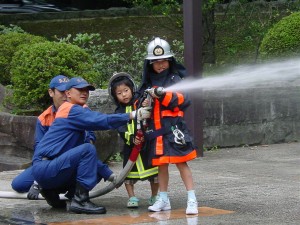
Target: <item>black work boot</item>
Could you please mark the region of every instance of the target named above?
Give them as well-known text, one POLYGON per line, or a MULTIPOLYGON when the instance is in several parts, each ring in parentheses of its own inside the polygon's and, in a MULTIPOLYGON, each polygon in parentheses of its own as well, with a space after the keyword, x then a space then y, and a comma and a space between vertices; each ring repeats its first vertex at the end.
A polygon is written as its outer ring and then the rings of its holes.
POLYGON ((106 212, 106 208, 102 206, 98 206, 93 203, 89 200, 89 191, 87 190, 78 183, 77 182, 75 194, 73 198, 72 199, 69 210, 75 213, 96 214, 105 214, 106 212))
POLYGON ((66 202, 62 200, 60 200, 59 195, 56 190, 48 190, 42 189, 41 191, 41 195, 44 197, 48 204, 54 208, 66 208, 66 202))

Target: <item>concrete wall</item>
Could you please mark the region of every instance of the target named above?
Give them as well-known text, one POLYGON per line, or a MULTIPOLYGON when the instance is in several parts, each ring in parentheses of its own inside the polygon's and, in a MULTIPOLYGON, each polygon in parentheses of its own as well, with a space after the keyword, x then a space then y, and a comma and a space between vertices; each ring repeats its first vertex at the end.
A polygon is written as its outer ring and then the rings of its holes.
POLYGON ((0 112, 0 155, 1 153, 0 162, 0 171, 8 170, 23 169, 29 166, 31 162, 30 160, 32 156, 33 150, 32 152, 34 130, 35 126, 36 118, 32 116, 22 117, 24 116, 17 116, 7 113, 0 112))
POLYGON ((299 87, 290 87, 288 88, 267 88, 245 89, 227 90, 209 91, 203 94, 204 110, 204 143, 206 147, 221 146, 223 147, 232 146, 253 145, 279 143, 281 142, 300 141, 300 98, 299 87))

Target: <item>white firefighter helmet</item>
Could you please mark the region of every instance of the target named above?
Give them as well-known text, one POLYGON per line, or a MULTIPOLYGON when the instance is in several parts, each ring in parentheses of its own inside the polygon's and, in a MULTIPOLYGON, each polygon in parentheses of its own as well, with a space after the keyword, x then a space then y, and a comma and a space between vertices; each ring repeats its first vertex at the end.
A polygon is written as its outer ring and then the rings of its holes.
POLYGON ((147 49, 147 53, 148 53, 146 57, 147 60, 156 60, 169 58, 174 56, 175 55, 171 52, 169 43, 166 41, 158 37, 157 37, 149 43, 147 49))
POLYGON ((108 92, 111 98, 114 99, 114 95, 112 93, 112 88, 115 83, 124 79, 125 79, 129 80, 132 85, 132 89, 133 95, 135 91, 136 93, 136 89, 137 89, 132 77, 131 76, 130 74, 123 72, 115 72, 111 77, 108 84, 108 92))

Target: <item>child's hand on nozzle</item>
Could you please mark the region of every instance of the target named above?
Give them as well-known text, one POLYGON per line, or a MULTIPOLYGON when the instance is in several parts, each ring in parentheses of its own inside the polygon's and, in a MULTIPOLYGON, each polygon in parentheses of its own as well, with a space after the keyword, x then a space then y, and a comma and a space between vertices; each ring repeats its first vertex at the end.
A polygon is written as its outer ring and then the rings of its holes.
POLYGON ((151 104, 150 100, 147 98, 142 102, 142 106, 145 107, 152 106, 149 104, 151 104))

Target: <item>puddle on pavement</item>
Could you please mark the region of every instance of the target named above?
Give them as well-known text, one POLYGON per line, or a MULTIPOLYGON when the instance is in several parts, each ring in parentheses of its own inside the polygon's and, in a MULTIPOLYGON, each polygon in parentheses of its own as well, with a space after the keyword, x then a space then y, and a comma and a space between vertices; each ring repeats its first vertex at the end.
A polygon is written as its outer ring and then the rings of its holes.
POLYGON ((231 211, 206 207, 198 207, 199 213, 198 215, 191 215, 189 216, 185 214, 185 209, 177 209, 168 211, 154 212, 148 212, 140 213, 137 211, 132 210, 126 215, 113 215, 109 217, 102 217, 91 219, 82 219, 74 221, 57 222, 49 223, 49 225, 79 225, 83 224, 96 225, 100 224, 119 225, 129 225, 143 223, 150 223, 162 225, 169 225, 174 224, 174 220, 187 220, 184 224, 191 225, 198 225, 198 218, 202 216, 212 216, 230 214, 235 212, 231 211))
POLYGON ((4 211, 7 213, 3 213, 6 215, 0 215, 0 224, 19 225, 34 225, 32 224, 39 225, 46 225, 46 224, 41 222, 41 220, 37 214, 37 213, 32 211, 26 210, 12 210, 9 214, 6 210, 2 210, 2 212, 4 211))
POLYGON ((191 225, 197 225, 199 221, 199 217, 221 215, 235 213, 231 211, 207 207, 198 207, 199 213, 198 215, 188 216, 185 213, 185 209, 175 209, 170 211, 154 212, 147 212, 139 210, 129 210, 121 215, 115 212, 110 215, 102 216, 94 218, 88 215, 80 214, 66 214, 64 210, 53 209, 46 205, 32 204, 17 204, 12 207, 1 208, 0 224, 19 225, 31 225, 35 224, 40 225, 77 225, 85 224, 96 225, 100 224, 121 225, 130 225, 140 223, 150 223, 162 225, 169 225, 174 224, 174 220, 180 220, 185 221, 184 224, 191 225))

